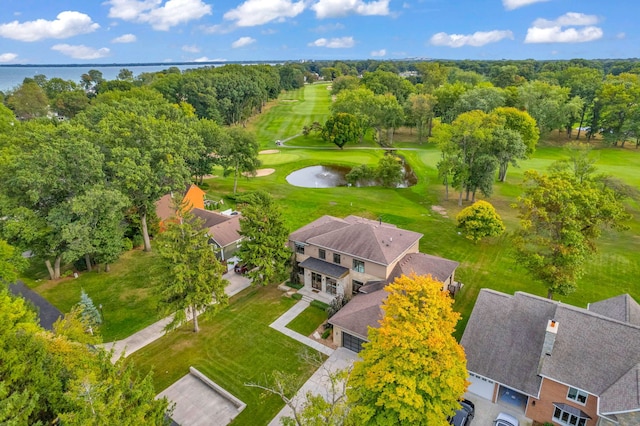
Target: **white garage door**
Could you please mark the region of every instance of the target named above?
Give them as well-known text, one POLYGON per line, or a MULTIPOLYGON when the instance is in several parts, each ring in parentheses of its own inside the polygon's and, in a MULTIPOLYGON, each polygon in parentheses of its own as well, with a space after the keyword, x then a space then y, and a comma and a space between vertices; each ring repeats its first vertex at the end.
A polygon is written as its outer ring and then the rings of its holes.
POLYGON ((470 372, 469 375, 469 380, 471 384, 469 386, 468 391, 473 393, 479 396, 489 400, 493 400, 493 395, 495 386, 495 382, 470 372))

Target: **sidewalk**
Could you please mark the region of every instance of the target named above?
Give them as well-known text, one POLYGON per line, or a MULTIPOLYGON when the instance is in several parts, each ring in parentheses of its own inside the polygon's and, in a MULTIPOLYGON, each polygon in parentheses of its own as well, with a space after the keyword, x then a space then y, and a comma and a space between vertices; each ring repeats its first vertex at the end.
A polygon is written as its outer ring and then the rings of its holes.
POLYGON ((308 307, 310 306, 309 302, 301 300, 299 302, 273 322, 270 327, 328 356, 330 356, 334 351, 334 349, 328 347, 308 337, 302 335, 286 327, 286 325, 290 322, 308 307))
MULTIPOLYGON (((108 342, 103 345, 107 351, 114 350, 112 357, 112 362, 116 361, 123 355, 126 357, 163 336, 165 333, 165 326, 171 322, 173 314, 143 329, 124 339, 113 342, 108 342)), ((226 273, 223 277, 229 281, 229 285, 225 289, 226 294, 230 297, 249 287, 251 284, 250 280, 242 275, 236 274, 232 271, 226 273)))

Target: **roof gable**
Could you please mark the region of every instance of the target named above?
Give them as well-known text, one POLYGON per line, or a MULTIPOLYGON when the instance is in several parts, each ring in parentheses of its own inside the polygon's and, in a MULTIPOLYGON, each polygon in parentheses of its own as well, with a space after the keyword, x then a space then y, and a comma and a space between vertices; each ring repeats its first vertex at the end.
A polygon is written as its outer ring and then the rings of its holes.
POLYGON ((380 326, 379 322, 383 315, 382 307, 382 303, 386 298, 388 293, 384 290, 380 290, 369 294, 359 294, 355 296, 341 309, 327 321, 332 325, 337 326, 349 332, 356 334, 361 337, 367 338, 369 327, 376 328, 380 326))
POLYGON ((443 283, 452 276, 459 264, 458 262, 443 258, 422 253, 411 253, 406 255, 397 263, 389 277, 390 282, 402 275, 409 276, 414 273, 417 275, 430 275, 435 279, 443 283))
POLYGON ((597 302, 589 304, 588 310, 620 321, 640 326, 640 305, 628 294, 624 294, 597 302))
POLYGON ((609 388, 602 393, 601 398, 600 411, 605 414, 612 414, 631 411, 636 411, 640 409, 640 363, 634 366, 626 373, 612 384, 609 388))

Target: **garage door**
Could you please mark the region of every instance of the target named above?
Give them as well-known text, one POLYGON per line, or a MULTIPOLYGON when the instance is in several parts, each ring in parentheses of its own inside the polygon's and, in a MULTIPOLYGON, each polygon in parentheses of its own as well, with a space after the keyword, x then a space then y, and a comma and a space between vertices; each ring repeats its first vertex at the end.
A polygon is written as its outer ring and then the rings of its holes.
POLYGON ((357 337, 347 333, 342 332, 342 346, 354 352, 359 353, 362 349, 362 345, 365 341, 357 337))
POLYGON ((495 382, 470 372, 469 377, 470 384, 468 390, 468 391, 473 393, 479 396, 492 401, 495 386, 495 382))

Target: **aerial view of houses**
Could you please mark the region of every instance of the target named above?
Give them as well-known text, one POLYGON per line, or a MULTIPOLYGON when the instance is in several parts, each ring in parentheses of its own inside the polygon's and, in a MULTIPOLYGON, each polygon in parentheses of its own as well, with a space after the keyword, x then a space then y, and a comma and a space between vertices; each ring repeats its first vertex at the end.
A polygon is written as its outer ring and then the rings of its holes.
POLYGON ((0 15, 0 228, 0 425, 213 425, 640 426, 640 284, 640 61, 635 57, 637 25, 617 4, 567 6, 556 0, 493 0, 484 5, 413 1, 242 1, 212 5, 207 0, 109 1, 95 3, 71 0, 64 6, 42 1, 35 9, 12 1, 0 15))

